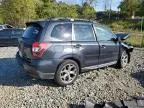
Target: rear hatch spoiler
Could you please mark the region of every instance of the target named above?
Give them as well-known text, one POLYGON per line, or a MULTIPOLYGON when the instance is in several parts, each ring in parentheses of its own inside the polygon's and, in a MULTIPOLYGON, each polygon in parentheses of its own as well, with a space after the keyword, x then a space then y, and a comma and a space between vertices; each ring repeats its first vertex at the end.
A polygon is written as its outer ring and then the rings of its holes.
POLYGON ((37 21, 33 22, 28 22, 26 23, 26 27, 28 27, 30 25, 34 24, 39 26, 43 28, 45 27, 46 23, 46 21, 37 21))
POLYGON ((122 40, 125 40, 130 37, 130 35, 132 34, 123 32, 119 32, 114 34, 116 35, 116 36, 122 40))

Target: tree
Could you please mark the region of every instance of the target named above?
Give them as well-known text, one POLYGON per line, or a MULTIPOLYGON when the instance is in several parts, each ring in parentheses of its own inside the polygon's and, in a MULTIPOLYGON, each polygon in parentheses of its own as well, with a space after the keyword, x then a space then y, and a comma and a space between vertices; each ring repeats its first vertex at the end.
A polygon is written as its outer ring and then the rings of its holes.
POLYGON ((96 1, 98 0, 82 0, 82 6, 85 2, 86 3, 89 5, 96 4, 96 1))
POLYGON ((54 2, 49 2, 49 0, 45 0, 42 5, 39 6, 37 10, 37 15, 38 13, 39 18, 47 18, 62 17, 70 17, 74 18, 79 16, 78 15, 77 10, 75 5, 69 5, 65 3, 61 2, 58 3, 54 2))
POLYGON ((121 10, 121 12, 129 17, 131 17, 129 16, 135 17, 136 12, 140 11, 139 10, 140 4, 140 0, 123 0, 119 6, 119 7, 121 10))
POLYGON ((68 5, 64 3, 60 3, 62 4, 58 4, 59 13, 58 11, 59 18, 60 17, 69 17, 74 18, 78 17, 78 14, 76 6, 72 5, 68 5))
POLYGON ((0 6, 0 24, 4 22, 3 21, 2 11, 1 4, 0 6))
POLYGON ((35 10, 35 0, 3 0, 1 6, 3 11, 2 14, 3 18, 5 23, 8 23, 15 26, 22 26, 24 25, 26 21, 30 21, 31 19, 35 18, 36 15, 35 10))
POLYGON ((55 3, 57 1, 55 0, 41 0, 45 3, 49 3, 47 2, 51 3, 55 3))
POLYGON ((85 2, 83 5, 82 10, 82 17, 87 19, 91 19, 95 18, 96 14, 96 13, 95 9, 85 2))
POLYGON ((138 14, 140 16, 144 16, 144 0, 141 0, 141 3, 138 14))
POLYGON ((1 20, 0 22, 4 21, 4 23, 8 23, 15 26, 22 26, 24 25, 26 21, 28 21, 32 20, 36 18, 39 19, 45 19, 57 17, 62 17, 81 18, 85 18, 90 19, 95 18, 95 10, 92 6, 92 4, 97 0, 84 0, 87 1, 82 4, 84 5, 69 5, 63 2, 57 2, 57 0, 2 0, 2 4, 0 6, 0 15, 1 13, 0 20, 1 20))
POLYGON ((36 10, 38 17, 39 18, 43 18, 41 19, 46 18, 48 19, 49 18, 57 17, 58 16, 57 12, 58 14, 57 9, 58 8, 56 4, 51 2, 43 2, 42 4, 38 6, 36 10))

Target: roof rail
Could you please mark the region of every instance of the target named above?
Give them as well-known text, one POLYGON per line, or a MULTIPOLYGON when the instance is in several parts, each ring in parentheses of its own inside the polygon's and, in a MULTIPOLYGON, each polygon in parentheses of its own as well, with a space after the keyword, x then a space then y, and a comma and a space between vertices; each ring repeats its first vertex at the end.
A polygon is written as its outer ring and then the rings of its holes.
POLYGON ((74 18, 67 18, 59 17, 57 18, 52 18, 49 20, 54 20, 58 21, 56 20, 67 21, 81 21, 94 22, 93 20, 84 19, 74 18))
POLYGON ((68 21, 72 19, 73 18, 68 18, 59 17, 55 18, 51 18, 50 20, 68 20, 68 21))

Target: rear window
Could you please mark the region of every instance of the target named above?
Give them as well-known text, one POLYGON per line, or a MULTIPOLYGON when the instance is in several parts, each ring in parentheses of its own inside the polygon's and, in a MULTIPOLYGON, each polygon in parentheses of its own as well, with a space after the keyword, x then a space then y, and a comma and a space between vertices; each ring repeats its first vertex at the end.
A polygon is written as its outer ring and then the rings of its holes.
POLYGON ((40 34, 41 28, 39 26, 31 25, 27 27, 23 35, 24 38, 33 38, 31 39, 38 38, 36 37, 40 34))

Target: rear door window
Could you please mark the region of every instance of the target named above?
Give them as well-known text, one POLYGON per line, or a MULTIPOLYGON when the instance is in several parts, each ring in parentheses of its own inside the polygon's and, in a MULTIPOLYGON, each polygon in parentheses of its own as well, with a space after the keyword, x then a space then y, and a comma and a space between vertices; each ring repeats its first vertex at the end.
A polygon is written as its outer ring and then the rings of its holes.
POLYGON ((39 36, 37 35, 40 35, 41 29, 39 26, 33 25, 31 25, 27 27, 23 35, 24 38, 35 39, 39 36))
POLYGON ((78 41, 95 41, 95 37, 93 32, 92 25, 90 24, 74 24, 74 28, 75 40, 78 41))
POLYGON ((72 39, 72 24, 58 24, 56 25, 55 25, 51 33, 51 37, 57 39, 58 40, 71 41, 72 39))

